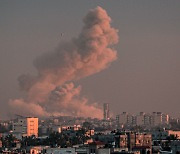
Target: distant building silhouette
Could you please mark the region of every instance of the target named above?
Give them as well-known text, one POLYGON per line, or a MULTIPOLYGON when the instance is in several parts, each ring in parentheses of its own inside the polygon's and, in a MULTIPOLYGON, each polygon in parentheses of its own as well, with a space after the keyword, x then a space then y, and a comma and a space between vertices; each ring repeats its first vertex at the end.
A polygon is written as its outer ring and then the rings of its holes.
POLYGON ((109 104, 108 103, 104 103, 104 120, 109 120, 110 118, 110 114, 109 111, 110 113, 109 108, 109 104))

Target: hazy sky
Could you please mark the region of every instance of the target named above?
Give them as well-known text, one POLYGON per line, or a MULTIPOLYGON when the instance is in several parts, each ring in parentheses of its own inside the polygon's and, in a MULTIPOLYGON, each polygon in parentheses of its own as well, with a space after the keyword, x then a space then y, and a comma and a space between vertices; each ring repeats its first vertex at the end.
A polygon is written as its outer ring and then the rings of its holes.
POLYGON ((98 73, 75 82, 82 85, 82 94, 86 96, 90 101, 99 103, 100 105, 104 103, 109 103, 111 111, 114 115, 126 111, 134 114, 141 111, 147 112, 160 111, 167 113, 173 116, 180 117, 180 0, 158 0, 154 1, 138 0, 114 0, 110 1, 102 0, 101 1, 85 0, 68 1, 66 0, 29 0, 1 0, 0 3, 0 118, 5 117, 8 110, 8 103, 9 99, 18 98, 25 95, 19 88, 17 79, 20 75, 25 73, 36 74, 36 70, 32 64, 35 58, 46 52, 55 50, 59 43, 63 41, 67 41, 79 34, 83 24, 82 20, 89 10, 94 8, 100 6, 106 10, 108 14, 112 19, 112 26, 119 30, 120 42, 113 47, 118 51, 118 59, 114 62, 106 69, 98 73))

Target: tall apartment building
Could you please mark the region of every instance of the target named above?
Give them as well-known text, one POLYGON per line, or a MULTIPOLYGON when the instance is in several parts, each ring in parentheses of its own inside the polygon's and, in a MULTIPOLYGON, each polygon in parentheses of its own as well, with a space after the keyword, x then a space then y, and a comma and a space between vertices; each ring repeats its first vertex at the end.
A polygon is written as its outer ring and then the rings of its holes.
POLYGON ((126 113, 128 112, 124 112, 116 116, 116 123, 118 127, 118 128, 124 126, 138 126, 149 127, 164 126, 169 124, 169 115, 165 114, 164 114, 161 112, 154 112, 151 114, 147 114, 143 112, 141 112, 135 116, 131 114, 126 113))
POLYGON ((119 115, 119 123, 124 125, 127 124, 128 114, 127 112, 123 112, 123 113, 119 115))
POLYGON ((169 124, 169 115, 167 114, 163 114, 162 117, 162 124, 169 124))
POLYGON ((165 114, 164 114, 161 112, 153 112, 152 115, 151 121, 151 125, 154 126, 162 125, 163 123, 163 125, 168 124, 169 124, 169 115, 165 114))
POLYGON ((161 124, 162 122, 162 113, 160 112, 153 112, 152 117, 152 124, 155 126, 157 126, 161 124))
POLYGON ((135 126, 136 124, 136 116, 129 114, 128 113, 127 120, 127 124, 125 125, 131 126, 135 126))
POLYGON ((116 115, 116 126, 118 130, 120 127, 121 127, 119 119, 120 116, 118 115, 116 115))
POLYGON ((152 117, 151 114, 145 114, 144 117, 144 125, 147 126, 151 126, 151 121, 152 117))
POLYGON ((104 103, 104 120, 109 120, 110 118, 109 104, 108 103, 104 103))
POLYGON ((145 113, 144 112, 140 112, 136 117, 136 124, 137 126, 141 126, 145 125, 145 113))
POLYGON ((135 116, 132 115, 127 113, 128 112, 124 112, 116 116, 116 119, 117 125, 121 126, 125 125, 128 126, 132 126, 136 124, 136 120, 135 116))
POLYGON ((13 133, 16 134, 21 134, 21 136, 30 136, 35 135, 37 138, 38 134, 38 118, 32 117, 21 117, 23 118, 18 118, 16 122, 13 123, 13 133))

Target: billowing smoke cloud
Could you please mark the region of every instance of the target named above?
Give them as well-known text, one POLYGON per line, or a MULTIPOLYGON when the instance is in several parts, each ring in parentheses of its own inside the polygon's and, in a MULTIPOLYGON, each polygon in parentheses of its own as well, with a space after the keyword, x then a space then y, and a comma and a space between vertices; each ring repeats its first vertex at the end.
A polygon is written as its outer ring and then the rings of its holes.
POLYGON ((98 118, 102 117, 102 111, 98 108, 97 104, 88 102, 87 98, 80 96, 81 86, 75 87, 72 81, 78 80, 81 78, 91 75, 100 71, 104 69, 109 66, 112 61, 116 60, 117 56, 116 50, 110 47, 118 42, 117 30, 111 27, 110 23, 111 21, 105 10, 100 7, 97 7, 89 12, 84 19, 84 26, 80 34, 77 38, 72 39, 70 42, 61 44, 56 51, 49 53, 43 55, 35 60, 34 64, 38 71, 38 75, 34 77, 30 75, 23 75, 18 78, 21 88, 27 92, 27 98, 23 99, 10 100, 9 104, 15 112, 20 112, 23 106, 24 113, 35 114, 41 116, 52 115, 50 114, 62 115, 66 115, 98 117, 98 118), (33 113, 31 113, 30 108, 34 109, 33 113))

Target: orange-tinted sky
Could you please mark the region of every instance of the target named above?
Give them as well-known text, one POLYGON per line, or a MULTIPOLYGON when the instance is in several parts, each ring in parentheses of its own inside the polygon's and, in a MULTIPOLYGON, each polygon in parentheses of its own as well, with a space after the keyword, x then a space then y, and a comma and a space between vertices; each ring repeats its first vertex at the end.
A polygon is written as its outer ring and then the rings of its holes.
POLYGON ((106 10, 108 14, 112 19, 112 26, 119 30, 120 42, 114 47, 117 51, 118 59, 107 69, 88 77, 75 82, 75 84, 81 84, 82 88, 81 92, 92 102, 98 102, 99 104, 108 103, 110 104, 111 111, 115 114, 125 111, 132 113, 136 113, 140 111, 150 112, 157 111, 161 111, 174 116, 180 116, 179 107, 180 109, 180 97, 179 93, 180 89, 180 42, 179 44, 180 36, 180 1, 176 0, 168 1, 169 0, 147 1, 139 0, 135 1, 131 0, 115 1, 108 2, 104 0, 99 2, 95 1, 78 0, 74 3, 66 0, 60 1, 48 1, 44 0, 34 1, 16 1, 2 0, 0 3, 0 85, 0 113, 0 117, 5 117, 5 114, 8 110, 8 103, 9 99, 18 98, 26 95, 19 90, 17 78, 22 74, 26 73, 33 74, 37 73, 33 65, 34 59, 44 53, 55 49, 60 42, 69 40, 73 37, 77 37, 83 26, 82 20, 89 10, 94 8, 99 5, 106 10))

